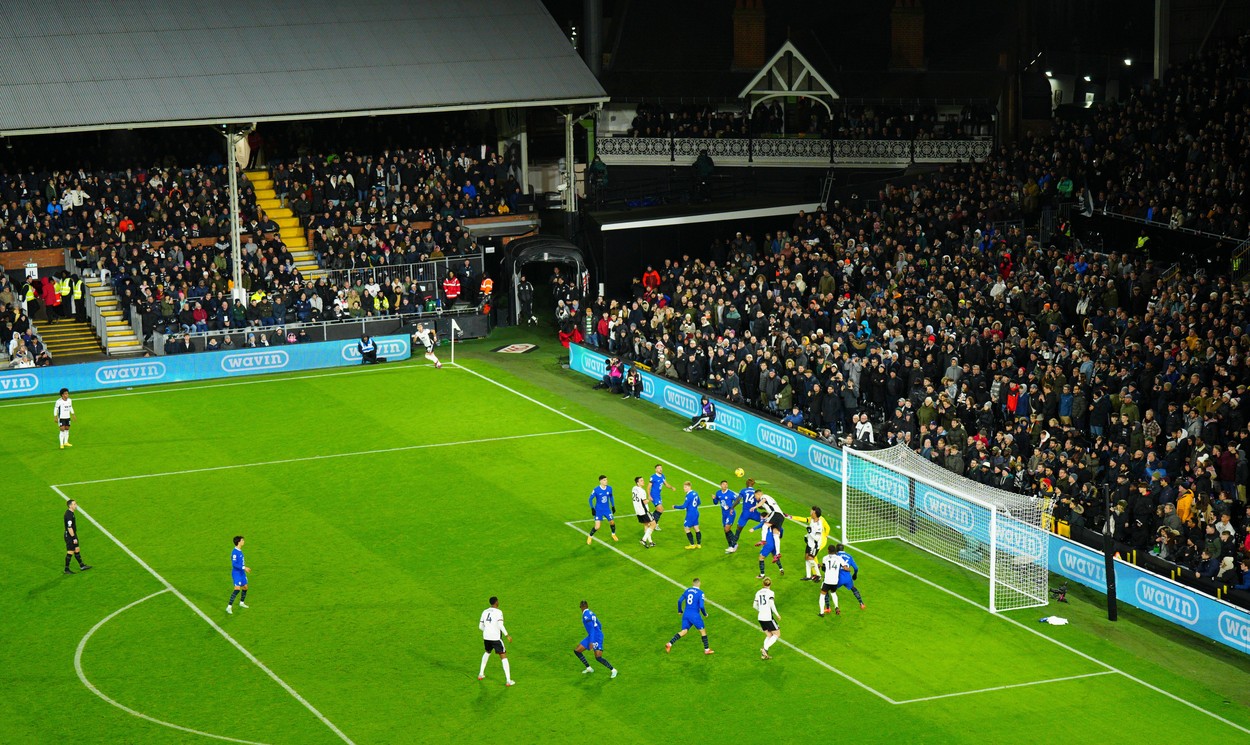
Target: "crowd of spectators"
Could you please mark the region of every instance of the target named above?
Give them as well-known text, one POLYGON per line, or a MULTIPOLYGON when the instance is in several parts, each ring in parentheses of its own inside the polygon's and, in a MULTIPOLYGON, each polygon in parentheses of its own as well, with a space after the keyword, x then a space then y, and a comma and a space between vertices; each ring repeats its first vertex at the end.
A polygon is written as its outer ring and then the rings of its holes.
POLYGON ((1108 511, 1116 540, 1184 568, 1183 574, 1250 589, 1244 558, 1250 554, 1250 440, 1246 410, 1250 405, 1250 286, 1189 268, 1166 274, 1132 245, 1107 255, 1089 252, 1061 231, 1045 246, 1019 229, 995 233, 994 222, 1036 214, 1041 207, 1079 192, 1074 180, 1109 178, 1109 188, 1174 208, 1221 232, 1242 230, 1242 114, 1212 115, 1211 102, 1239 103, 1249 89, 1242 75, 1245 38, 1178 69, 1158 93, 1135 93, 1122 119, 1100 118, 1093 141, 1080 142, 1063 123, 1054 139, 1035 138, 998 152, 989 162, 943 169, 864 202, 835 203, 825 212, 798 215, 788 229, 757 239, 743 234, 713 244, 707 258, 669 259, 635 279, 630 297, 590 303, 583 333, 590 342, 666 376, 751 408, 822 441, 875 448, 900 443, 954 473, 997 488, 1048 497, 1057 517, 1078 528, 1102 529, 1108 511), (1156 103, 1170 111, 1152 125, 1138 122, 1156 103))
POLYGON ((32 327, 31 320, 19 302, 22 288, 14 286, 6 274, 0 272, 0 354, 3 354, 9 368, 15 369, 47 366, 52 364, 52 357, 32 327))
POLYGON ((337 269, 386 264, 401 264, 478 253, 471 236, 459 226, 459 219, 511 214, 519 210, 523 198, 517 154, 490 152, 479 158, 481 148, 457 147, 390 150, 375 155, 347 152, 341 156, 305 156, 271 168, 278 197, 287 202, 302 224, 314 231, 313 247, 324 267, 337 269))
POLYGON ((740 110, 728 111, 712 106, 666 107, 658 104, 640 103, 625 137, 745 138, 750 133, 757 137, 804 135, 840 139, 948 139, 990 134, 991 113, 970 105, 964 107, 957 117, 942 118, 931 105, 909 108, 881 103, 840 106, 829 112, 820 103, 807 99, 800 99, 788 109, 776 100, 759 104, 750 116, 740 110))
POLYGON ((1053 135, 1032 138, 1025 146, 1028 162, 1049 164, 1042 176, 1056 180, 1066 175, 1077 181, 1077 186, 1089 185, 1094 208, 1179 228, 1187 228, 1242 239, 1250 236, 1247 211, 1250 207, 1250 170, 1244 154, 1250 150, 1250 34, 1232 40, 1214 42, 1208 51, 1168 70, 1160 86, 1133 90, 1125 101, 1086 111, 1075 111, 1057 118, 1053 135))
MULTIPOLYGON (((196 166, 184 168, 129 169, 122 171, 53 170, 41 171, 26 169, 0 173, 0 251, 79 247, 103 251, 120 244, 145 241, 182 240, 204 236, 209 238, 229 229, 228 172, 221 166, 196 166)), ((245 180, 240 185, 240 206, 242 215, 254 219, 257 214, 254 193, 245 180)))

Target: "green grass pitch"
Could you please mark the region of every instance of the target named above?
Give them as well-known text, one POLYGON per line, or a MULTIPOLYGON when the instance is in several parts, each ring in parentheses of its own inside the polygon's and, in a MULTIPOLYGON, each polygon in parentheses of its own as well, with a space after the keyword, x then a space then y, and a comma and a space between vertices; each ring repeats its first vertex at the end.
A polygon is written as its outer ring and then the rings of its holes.
POLYGON ((589 390, 591 381, 558 368, 555 350, 511 357, 488 350, 525 333, 514 329, 459 349, 461 369, 424 362, 78 395, 72 450, 58 450, 50 400, 0 402, 5 487, 0 505, 0 543, 5 569, 0 598, 0 741, 18 743, 173 743, 221 740, 270 743, 574 742, 586 738, 624 743, 788 741, 832 735, 849 742, 1121 742, 1165 735, 1232 743, 1250 738, 1250 660, 1125 607, 1117 624, 1106 623, 1100 595, 1074 587, 1070 604, 994 616, 968 601, 985 602, 985 581, 905 545, 882 541, 854 548, 867 611, 843 596, 843 615, 818 618, 815 586, 800 581, 799 528, 788 530, 787 576, 774 579, 784 642, 765 663, 751 602, 758 566, 745 532, 740 553, 725 556, 718 509, 704 509, 703 550, 686 552, 678 515, 665 517, 654 549, 644 550, 628 501, 630 481, 662 461, 672 482, 690 479, 708 502, 717 482, 741 465, 791 512, 819 503, 837 526, 838 485, 712 433, 684 433, 675 415, 589 390), (507 621, 514 688, 505 688, 497 657, 476 681, 482 647, 476 623, 489 595, 499 595, 507 621), (707 625, 715 655, 705 656, 696 635, 685 638, 667 656, 662 646, 679 627, 678 594, 697 575, 711 603, 707 625), (585 676, 571 649, 583 637, 578 602, 586 598, 605 626, 607 658, 622 671, 614 681, 602 667, 585 676), (96 569, 70 578, 61 574, 60 492, 79 501, 83 555, 96 569), (587 496, 602 471, 617 492, 619 544, 605 528, 586 545, 587 496), (251 576, 250 608, 228 617, 230 536, 243 533, 251 576), (1065 628, 1037 624, 1049 612, 1072 619, 1065 628))

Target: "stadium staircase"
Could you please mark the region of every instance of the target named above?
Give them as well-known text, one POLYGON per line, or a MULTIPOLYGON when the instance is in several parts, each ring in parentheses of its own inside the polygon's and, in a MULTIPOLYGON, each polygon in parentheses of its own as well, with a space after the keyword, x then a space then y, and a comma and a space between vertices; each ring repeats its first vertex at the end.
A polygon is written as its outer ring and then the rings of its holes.
POLYGON ((39 322, 37 331, 55 362, 61 363, 67 357, 101 355, 103 351, 90 322, 72 320, 62 320, 52 324, 39 322))
POLYGON ((139 335, 130 323, 128 315, 120 305, 120 301, 110 285, 102 283, 98 277, 89 277, 84 280, 87 292, 91 294, 94 302, 99 309, 104 325, 104 329, 96 329, 96 336, 107 335, 106 353, 112 356, 120 356, 143 353, 144 349, 139 335))
POLYGON ((275 192, 273 180, 267 170, 251 170, 244 173, 255 190, 258 207, 279 226, 281 239, 293 256, 296 266, 306 281, 313 281, 326 274, 318 265, 315 256, 308 243, 305 231, 292 211, 281 203, 275 192))

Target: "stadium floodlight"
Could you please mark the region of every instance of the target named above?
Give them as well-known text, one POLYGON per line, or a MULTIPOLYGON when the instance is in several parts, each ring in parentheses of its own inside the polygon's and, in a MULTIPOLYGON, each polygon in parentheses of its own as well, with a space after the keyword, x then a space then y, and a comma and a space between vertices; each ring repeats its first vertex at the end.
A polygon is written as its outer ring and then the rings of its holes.
POLYGON ((1045 75, 1048 79, 1053 77, 1053 71, 1049 70, 1045 70, 1045 75))
POLYGON ((1133 62, 1132 58, 1127 57, 1123 59, 1123 64, 1127 67, 1131 67, 1133 63, 1133 62))
POLYGON ((1092 78, 1090 75, 1086 75, 1082 77, 1085 82, 1092 82, 1092 78))
POLYGON ((987 608, 992 612, 1043 606, 1049 601, 1048 538, 1042 524, 1044 510, 1041 500, 993 488, 949 472, 900 444, 884 450, 866 451, 843 449, 842 542, 852 544, 885 539, 899 539, 989 579, 987 608))

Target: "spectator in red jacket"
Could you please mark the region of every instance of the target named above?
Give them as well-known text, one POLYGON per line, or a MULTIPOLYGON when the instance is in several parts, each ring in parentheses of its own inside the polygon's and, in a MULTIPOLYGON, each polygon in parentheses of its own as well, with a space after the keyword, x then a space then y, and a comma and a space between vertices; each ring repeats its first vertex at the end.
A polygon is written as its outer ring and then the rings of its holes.
POLYGON ((454 272, 450 272, 443 282, 443 288, 446 301, 446 305, 449 309, 457 301, 461 293, 461 287, 460 282, 454 272))
POLYGON ((642 282, 645 288, 653 292, 656 292, 661 282, 661 276, 653 267, 649 265, 642 278, 642 282))

